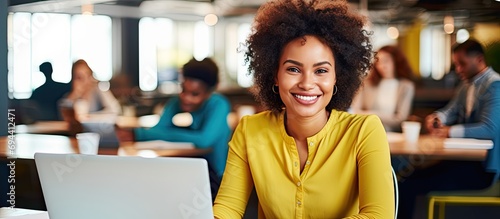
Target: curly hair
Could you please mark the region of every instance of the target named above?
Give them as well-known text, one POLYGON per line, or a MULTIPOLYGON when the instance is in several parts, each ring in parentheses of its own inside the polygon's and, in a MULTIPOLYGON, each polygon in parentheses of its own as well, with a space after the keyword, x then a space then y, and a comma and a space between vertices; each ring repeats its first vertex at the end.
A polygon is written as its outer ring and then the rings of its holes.
MULTIPOLYGON (((413 81, 415 80, 413 71, 409 64, 405 54, 396 46, 391 45, 387 45, 380 48, 377 53, 381 51, 385 52, 389 54, 393 60, 394 64, 395 76, 398 79, 404 78, 413 81)), ((371 70, 369 78, 370 82, 375 85, 378 85, 382 78, 380 73, 377 68, 373 67, 371 70)))
POLYGON ((207 85, 208 90, 214 90, 218 84, 219 80, 219 69, 217 65, 213 59, 207 57, 200 61, 193 58, 185 64, 184 64, 182 69, 183 75, 186 78, 196 79, 202 82, 207 85))
POLYGON ((307 35, 313 35, 318 37, 332 50, 335 61, 335 69, 338 93, 333 96, 326 108, 329 112, 333 109, 345 111, 349 108, 353 97, 370 67, 373 53, 369 38, 371 34, 364 29, 366 18, 350 10, 346 1, 294 0, 277 0, 267 2, 260 7, 256 14, 252 33, 246 41, 247 50, 245 54, 245 61, 249 64, 248 73, 254 76, 254 84, 251 90, 256 100, 270 110, 278 112, 284 109, 284 104, 279 95, 275 94, 272 89, 278 69, 279 61, 282 51, 286 44, 295 39, 307 35))

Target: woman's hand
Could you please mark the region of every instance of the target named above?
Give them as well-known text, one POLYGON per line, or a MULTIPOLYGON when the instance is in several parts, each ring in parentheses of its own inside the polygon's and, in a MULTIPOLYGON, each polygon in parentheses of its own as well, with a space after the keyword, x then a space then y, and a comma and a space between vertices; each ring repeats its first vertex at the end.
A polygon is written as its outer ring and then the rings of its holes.
POLYGON ((84 84, 82 83, 73 83, 72 86, 72 88, 67 98, 71 100, 75 100, 79 99, 83 97, 86 91, 87 90, 91 89, 84 84))

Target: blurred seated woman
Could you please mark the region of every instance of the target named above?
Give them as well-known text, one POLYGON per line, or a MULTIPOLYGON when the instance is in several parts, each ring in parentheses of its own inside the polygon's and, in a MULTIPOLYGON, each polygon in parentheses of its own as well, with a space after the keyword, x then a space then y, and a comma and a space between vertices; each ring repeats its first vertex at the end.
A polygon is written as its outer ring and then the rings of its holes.
POLYGON ((97 80, 93 76, 93 72, 85 60, 80 59, 73 63, 72 70, 71 91, 63 96, 59 101, 59 107, 64 120, 69 122, 72 124, 86 119, 91 115, 98 114, 113 115, 117 116, 121 111, 121 107, 118 101, 109 90, 105 91, 99 89, 97 80))
POLYGON ((354 99, 351 107, 352 113, 363 114, 374 114, 380 117, 386 131, 400 131, 402 121, 407 120, 411 112, 411 107, 415 91, 415 86, 412 79, 413 73, 405 55, 396 46, 388 45, 379 49, 375 57, 375 63, 364 82, 364 84, 354 99))

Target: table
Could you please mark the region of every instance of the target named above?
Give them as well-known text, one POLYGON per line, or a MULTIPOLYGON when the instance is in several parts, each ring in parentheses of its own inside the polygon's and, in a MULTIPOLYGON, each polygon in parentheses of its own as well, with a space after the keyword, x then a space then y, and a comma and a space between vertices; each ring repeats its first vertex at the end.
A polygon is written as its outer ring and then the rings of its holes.
POLYGON ((487 153, 487 149, 458 149, 444 148, 444 142, 445 138, 441 138, 435 137, 428 135, 423 135, 419 136, 418 142, 414 143, 409 143, 405 141, 401 133, 387 133, 388 135, 389 144, 391 155, 395 155, 418 156, 422 158, 436 159, 449 160, 475 160, 480 161, 485 160, 487 153))
MULTIPOLYGON (((20 133, 24 134, 28 133, 33 134, 48 134, 69 135, 69 128, 67 122, 63 121, 39 121, 32 124, 24 124, 16 125, 16 133, 20 133)), ((151 127, 157 123, 159 119, 159 115, 146 115, 141 117, 123 116, 117 116, 116 123, 120 128, 129 129, 141 127, 151 127)))
MULTIPOLYGON (((8 142, 9 137, 0 137, 0 157, 9 157, 29 159, 33 159, 35 153, 39 152, 44 153, 79 153, 77 140, 72 137, 57 135, 35 134, 16 134, 14 137, 16 142, 14 150, 10 150, 8 142)), ((202 149, 196 148, 182 149, 176 148, 168 149, 162 148, 164 149, 137 149, 134 142, 122 142, 119 148, 99 148, 98 154, 103 155, 135 156, 154 157, 168 156, 181 157, 193 157, 202 156, 209 153, 212 149, 202 149)))
POLYGON ((27 124, 16 125, 16 133, 24 133, 43 134, 59 134, 63 135, 68 134, 68 129, 69 131, 68 124, 64 121, 38 121, 38 122, 31 124, 27 124))
POLYGON ((48 213, 45 211, 33 210, 29 209, 17 208, 4 207, 0 208, 0 219, 4 219, 9 218, 16 216, 23 216, 27 217, 29 216, 27 215, 32 216, 28 218, 44 219, 48 219, 48 213))

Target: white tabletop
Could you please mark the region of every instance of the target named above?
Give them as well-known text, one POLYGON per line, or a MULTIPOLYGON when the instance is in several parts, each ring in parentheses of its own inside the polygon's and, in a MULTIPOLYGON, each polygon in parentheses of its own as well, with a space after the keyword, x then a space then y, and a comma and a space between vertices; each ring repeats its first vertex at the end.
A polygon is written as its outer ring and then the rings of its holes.
POLYGON ((17 208, 4 207, 0 208, 0 219, 49 219, 48 213, 45 211, 34 210, 18 208, 17 208))

